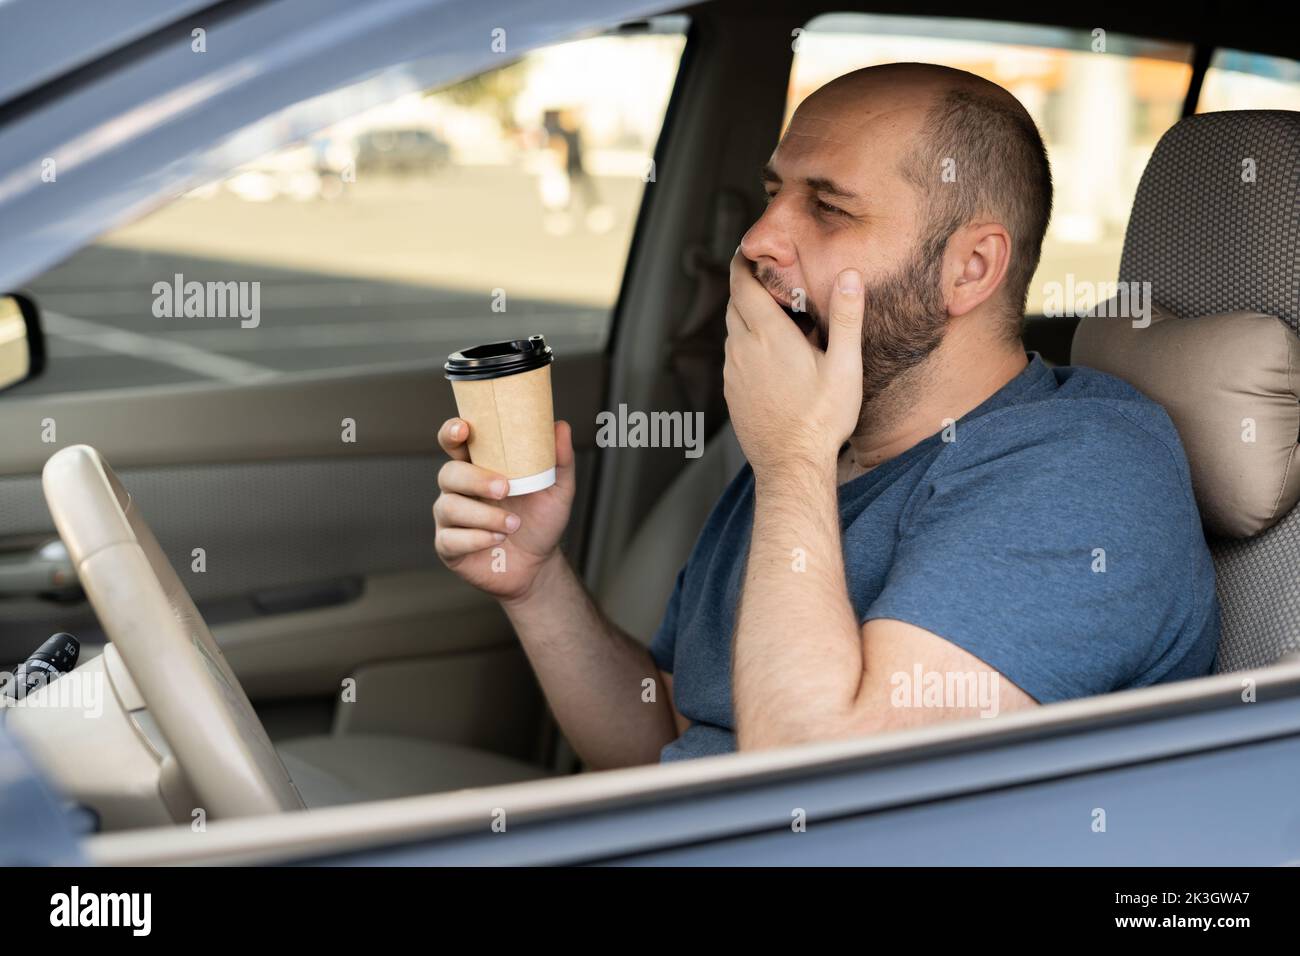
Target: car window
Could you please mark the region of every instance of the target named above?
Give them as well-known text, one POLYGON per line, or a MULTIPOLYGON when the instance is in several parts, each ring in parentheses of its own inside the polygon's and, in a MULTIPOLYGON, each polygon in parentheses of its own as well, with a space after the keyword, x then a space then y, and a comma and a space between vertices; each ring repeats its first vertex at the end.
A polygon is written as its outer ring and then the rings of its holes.
POLYGON ((565 354, 603 349, 643 193, 655 179, 652 158, 685 42, 686 17, 672 15, 630 29, 542 48, 496 70, 439 90, 406 92, 286 148, 276 150, 102 238, 29 284, 42 308, 50 344, 47 374, 15 391, 24 394, 194 382, 252 382, 292 373, 441 358, 468 344, 540 333, 565 354))
POLYGON ((1227 49, 1219 49, 1214 52, 1206 74, 1197 106, 1198 112, 1249 109, 1267 109, 1300 110, 1300 61, 1227 49))
POLYGON ((786 120, 805 96, 835 77, 865 66, 904 61, 935 63, 969 71, 1005 87, 1019 98, 1040 128, 1051 159, 1055 191, 1052 220, 1044 242, 1040 267, 1028 291, 1027 314, 1040 314, 1054 284, 1083 294, 1081 301, 1094 302, 1086 291, 1116 280, 1124 232, 1141 173, 1159 137, 1179 119, 1191 76, 1191 45, 1143 39, 1102 30, 1071 30, 991 21, 830 13, 810 21, 793 39, 795 49, 786 120))

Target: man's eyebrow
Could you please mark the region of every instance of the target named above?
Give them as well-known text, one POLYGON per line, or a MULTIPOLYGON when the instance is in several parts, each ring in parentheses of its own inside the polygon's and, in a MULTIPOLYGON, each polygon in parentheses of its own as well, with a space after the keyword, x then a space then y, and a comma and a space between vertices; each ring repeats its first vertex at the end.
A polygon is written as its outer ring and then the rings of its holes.
POLYGON ((824 177, 809 177, 804 180, 805 184, 814 191, 841 199, 859 199, 858 194, 824 177))
MULTIPOLYGON (((805 178, 802 182, 809 188, 815 192, 841 199, 860 199, 858 194, 838 184, 826 177, 817 176, 805 178)), ((783 180, 770 163, 763 166, 760 173, 763 184, 781 184, 783 180)))

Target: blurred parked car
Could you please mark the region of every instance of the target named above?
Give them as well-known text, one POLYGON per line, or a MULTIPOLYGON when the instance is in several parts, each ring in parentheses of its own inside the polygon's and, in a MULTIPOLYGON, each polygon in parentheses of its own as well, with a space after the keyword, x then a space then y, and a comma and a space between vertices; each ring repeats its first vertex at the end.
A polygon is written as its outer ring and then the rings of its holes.
POLYGON ((368 131, 358 136, 356 142, 356 160, 358 173, 376 172, 400 175, 417 174, 427 175, 438 171, 450 163, 450 146, 431 132, 424 129, 385 129, 368 131))

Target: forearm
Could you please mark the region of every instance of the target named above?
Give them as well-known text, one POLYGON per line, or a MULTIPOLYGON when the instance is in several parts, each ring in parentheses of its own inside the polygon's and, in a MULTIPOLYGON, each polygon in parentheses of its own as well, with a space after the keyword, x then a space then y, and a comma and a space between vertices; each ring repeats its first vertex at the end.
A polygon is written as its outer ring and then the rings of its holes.
POLYGON ((543 567, 527 596, 502 604, 537 675, 555 717, 575 750, 592 769, 601 769, 657 762, 662 748, 677 736, 671 705, 649 651, 611 622, 601 613, 564 557, 558 551, 543 567), (653 679, 653 695, 648 694, 644 682, 653 679))
POLYGON ((859 628, 847 591, 842 552, 834 461, 789 471, 756 480, 754 523, 734 638, 733 655, 734 706, 739 750, 828 737, 847 721, 860 688, 864 669, 859 628))

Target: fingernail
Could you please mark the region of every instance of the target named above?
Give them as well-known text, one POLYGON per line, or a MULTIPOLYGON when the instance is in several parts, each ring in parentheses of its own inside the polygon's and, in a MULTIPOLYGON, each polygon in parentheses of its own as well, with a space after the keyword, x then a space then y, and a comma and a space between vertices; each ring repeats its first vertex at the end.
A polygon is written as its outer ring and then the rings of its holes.
POLYGON ((459 438, 462 432, 462 425, 458 422, 451 426, 450 431, 452 437, 459 438))
POLYGON ((861 277, 858 271, 853 269, 848 269, 841 272, 839 276, 838 283, 839 291, 845 294, 856 294, 862 291, 862 282, 861 277))
POLYGON ((508 531, 513 532, 518 529, 520 523, 520 519, 517 515, 511 514, 506 517, 505 523, 508 531))
POLYGON ((505 534, 498 532, 493 532, 493 540, 500 542, 505 539, 505 534))
POLYGON ((499 497, 503 497, 508 489, 507 483, 502 480, 495 480, 490 484, 490 489, 494 496, 499 497))

